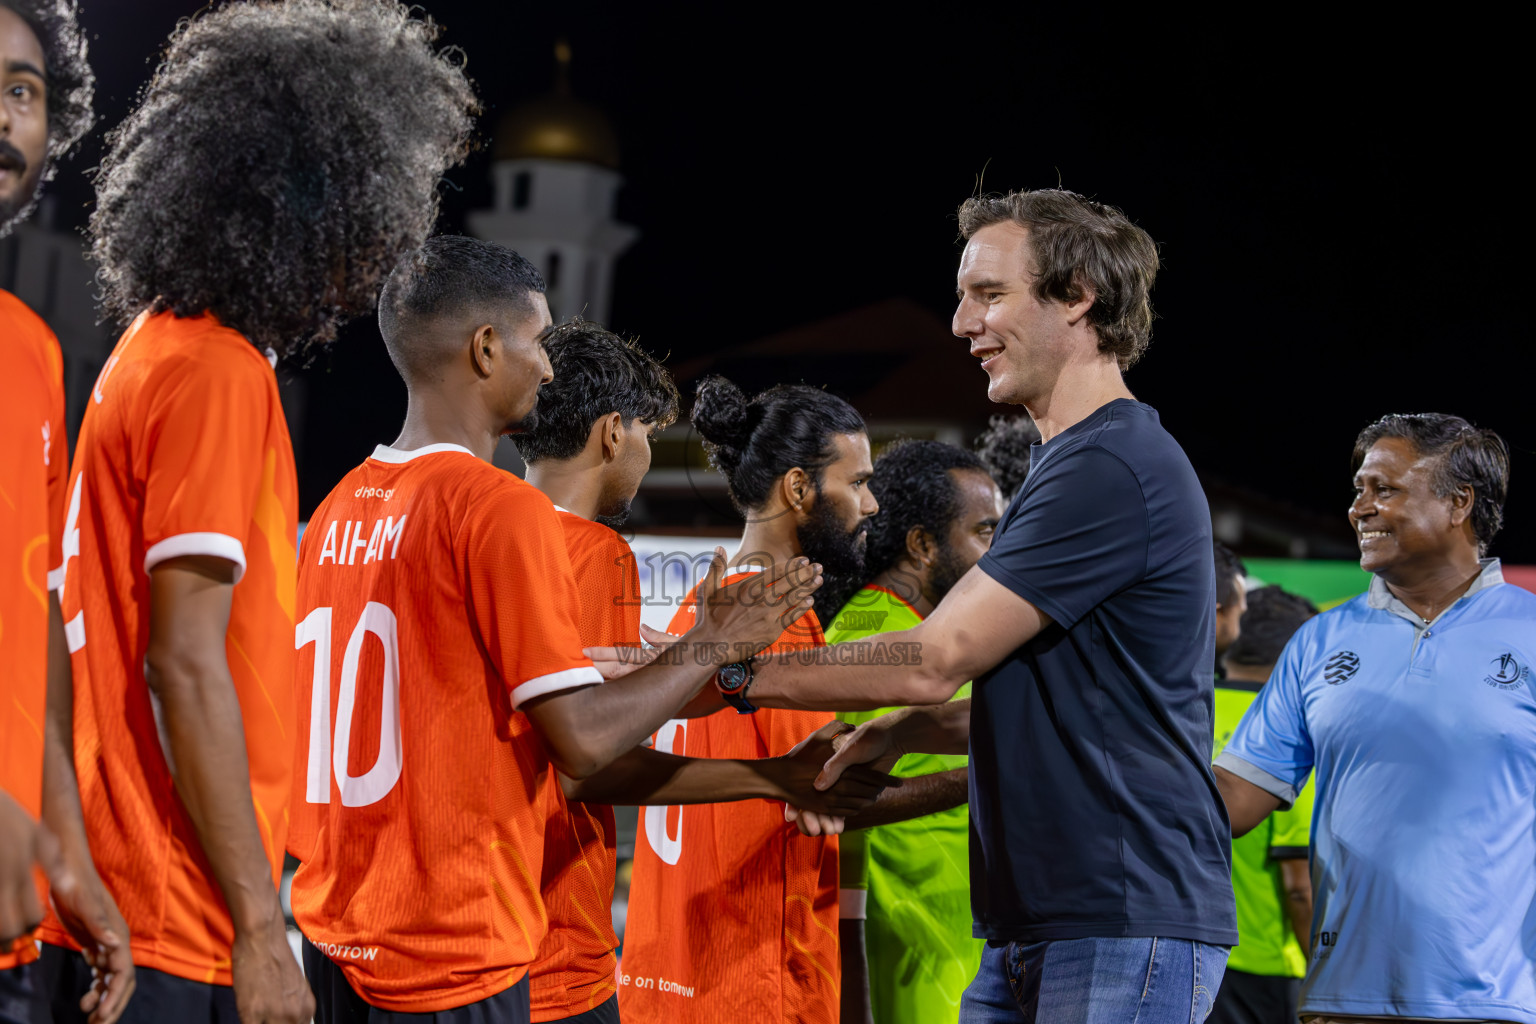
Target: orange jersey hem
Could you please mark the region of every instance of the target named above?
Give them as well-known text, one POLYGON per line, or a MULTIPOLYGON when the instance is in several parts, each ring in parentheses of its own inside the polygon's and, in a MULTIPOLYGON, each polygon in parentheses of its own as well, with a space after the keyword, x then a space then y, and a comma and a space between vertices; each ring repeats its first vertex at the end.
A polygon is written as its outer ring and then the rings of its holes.
MULTIPOLYGON (((450 989, 439 990, 439 994, 424 996, 385 995, 358 984, 363 979, 349 972, 347 963, 327 957, 343 974, 354 991, 370 1006, 390 1012, 421 1013, 433 1013, 449 1011, 465 1007, 496 996, 518 984, 527 973, 528 964, 513 968, 500 978, 477 984, 459 984, 450 989)), ((318 949, 321 945, 305 936, 305 940, 318 949)))
MULTIPOLYGON (((193 962, 166 953, 157 943, 130 940, 130 949, 135 967, 146 967, 189 981, 226 987, 232 987, 232 974, 227 959, 223 965, 193 962)), ((50 920, 39 929, 38 938, 45 943, 78 952, 81 948, 60 928, 50 920)))
POLYGON ((13 969, 20 966, 34 962, 39 958, 39 952, 35 940, 40 937, 35 930, 31 935, 24 936, 16 940, 16 944, 11 951, 0 955, 0 971, 13 969))

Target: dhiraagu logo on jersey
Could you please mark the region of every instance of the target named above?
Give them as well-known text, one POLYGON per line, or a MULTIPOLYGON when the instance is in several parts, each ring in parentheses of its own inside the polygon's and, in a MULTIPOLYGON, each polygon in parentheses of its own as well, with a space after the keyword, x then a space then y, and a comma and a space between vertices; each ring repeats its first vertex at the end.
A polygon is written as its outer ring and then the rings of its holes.
POLYGON ((1486 684, 1502 690, 1516 689, 1524 685, 1530 674, 1530 667, 1522 663, 1513 652, 1507 651, 1491 660, 1490 670, 1483 680, 1486 684))

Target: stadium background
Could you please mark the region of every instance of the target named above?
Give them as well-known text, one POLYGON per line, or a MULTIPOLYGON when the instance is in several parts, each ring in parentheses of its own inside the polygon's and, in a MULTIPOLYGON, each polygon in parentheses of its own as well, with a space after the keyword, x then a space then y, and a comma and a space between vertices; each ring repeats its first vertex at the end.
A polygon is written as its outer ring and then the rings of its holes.
MULTIPOLYGON (((852 8, 711 9, 692 5, 489 5, 466 0, 427 0, 421 6, 446 25, 445 42, 462 47, 485 104, 479 151, 445 182, 441 230, 465 231, 517 181, 507 161, 552 163, 584 188, 613 189, 613 205, 571 216, 544 207, 538 178, 527 201, 548 222, 527 253, 549 273, 554 252, 608 260, 597 294, 567 260, 557 313, 584 311, 665 354, 684 388, 705 372, 725 371, 750 388, 795 379, 837 390, 867 414, 877 445, 901 434, 968 443, 998 408, 985 401, 980 373, 950 331, 956 203, 974 190, 1062 185, 1121 206, 1163 245, 1153 347, 1127 381, 1184 444, 1208 489, 1216 534, 1244 555, 1253 574, 1330 606, 1364 589, 1345 519, 1350 441, 1360 426, 1386 411, 1453 411, 1499 431, 1512 445, 1515 468, 1506 529, 1496 546, 1511 581, 1536 590, 1529 456, 1536 445, 1518 354, 1531 332, 1522 308, 1530 216, 1516 159, 1518 42, 1481 21, 1284 8, 1198 16, 1149 7, 1126 10, 927 10, 909 19, 852 8), (567 130, 573 144, 539 142, 538 125, 567 130), (568 39, 570 58, 562 94, 555 42, 568 39)), ((0 279, 54 325, 65 348, 72 435, 117 326, 99 322, 81 242, 101 130, 51 187, 39 216, 0 243, 0 279)), ((370 322, 357 322, 314 365, 283 370, 301 480, 303 516, 342 474, 398 429, 406 397, 370 322)), ((740 527, 686 422, 666 432, 632 520, 640 559, 701 552, 740 527)), ((123 117, 175 21, 203 7, 201 0, 85 0, 103 131, 123 117)), ((647 622, 670 619, 668 600, 646 610, 647 622)))

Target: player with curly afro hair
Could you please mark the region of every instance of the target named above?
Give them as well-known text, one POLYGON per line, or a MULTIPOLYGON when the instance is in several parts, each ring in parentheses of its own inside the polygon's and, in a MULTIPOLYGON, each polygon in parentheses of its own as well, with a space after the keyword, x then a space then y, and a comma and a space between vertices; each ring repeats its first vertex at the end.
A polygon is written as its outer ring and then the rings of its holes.
MULTIPOLYGON (((293 690, 297 477, 274 369, 281 356, 301 358, 333 338, 341 319, 373 309, 382 283, 402 254, 422 244, 436 219, 439 179, 466 151, 477 103, 458 54, 435 48, 438 27, 397 0, 254 0, 228 3, 179 23, 137 107, 108 138, 89 232, 108 311, 130 323, 97 380, 81 430, 69 488, 68 550, 61 596, 76 680, 75 737, 84 817, 96 868, 121 909, 139 981, 125 1020, 307 1023, 316 1004, 289 944, 277 890, 287 838, 297 718, 293 690)), ((91 978, 69 935, 52 918, 42 925, 42 975, 57 1021, 70 1018, 91 978)))
POLYGON ((126 322, 146 308, 185 317, 207 312, 281 358, 330 341, 341 318, 372 311, 382 282, 403 252, 422 244, 437 217, 437 188, 445 170, 465 155, 477 103, 456 51, 433 49, 439 27, 394 0, 290 0, 233 4, 181 23, 137 109, 109 137, 89 230, 109 310, 126 322))
POLYGON ((42 185, 53 178, 59 160, 66 156, 89 130, 93 122, 92 103, 94 76, 87 60, 87 42, 77 22, 77 5, 71 0, 0 0, 0 9, 16 16, 42 53, 41 67, 7 52, 7 108, 18 100, 27 102, 41 90, 43 103, 20 110, 20 121, 35 120, 34 131, 38 144, 30 154, 13 144, 19 135, 17 111, 4 110, 6 132, 0 136, 0 238, 29 216, 35 206, 42 185), (9 82, 22 66, 30 66, 25 76, 36 81, 9 82))
POLYGON ((1014 417, 995 415, 990 419, 988 428, 974 440, 974 450, 986 465, 1007 500, 1011 500, 1022 487, 1030 469, 1030 446, 1041 438, 1039 430, 1027 415, 1014 417))

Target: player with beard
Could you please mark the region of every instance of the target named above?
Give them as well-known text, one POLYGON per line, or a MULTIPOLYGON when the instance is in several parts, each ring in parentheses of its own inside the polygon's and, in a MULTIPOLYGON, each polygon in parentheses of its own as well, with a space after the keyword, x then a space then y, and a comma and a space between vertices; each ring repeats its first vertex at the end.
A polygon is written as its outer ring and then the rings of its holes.
MULTIPOLYGON (((476 101, 459 63, 433 46, 438 29, 393 0, 290 0, 284 3, 230 3, 179 24, 136 108, 112 134, 98 174, 90 234, 106 308, 129 325, 99 376, 84 419, 70 479, 61 602, 75 678, 75 761, 92 853, 129 926, 139 983, 125 1020, 307 1022, 315 1006, 289 945, 278 888, 288 822, 296 717, 293 704, 297 479, 273 363, 325 344, 343 317, 372 309, 384 274, 434 223, 441 174, 464 154, 476 101)), ((43 973, 56 1021, 68 1019, 91 978, 70 934, 53 918, 43 925, 43 973)))
MULTIPOLYGON (((903 756, 891 773, 908 779, 897 798, 923 816, 863 831, 846 831, 841 842, 843 1021, 852 1024, 871 1018, 885 1024, 936 1024, 957 1019, 961 995, 978 969, 983 942, 971 937, 966 755, 918 754, 903 756)), ((916 627, 987 550, 1003 509, 1003 495, 976 453, 934 441, 905 440, 888 447, 875 462, 869 486, 881 508, 869 523, 865 576, 870 581, 845 604, 825 632, 829 644, 866 641, 874 635, 916 627)), ((838 718, 855 725, 896 709, 844 713, 838 718)), ((967 681, 952 699, 969 699, 972 685, 967 681)))
MULTIPOLYGON (((620 987, 620 1005, 627 1024, 835 1022, 839 1014, 837 838, 804 836, 770 803, 752 802, 694 807, 648 807, 637 846, 620 987)), ((849 404, 815 387, 779 385, 748 401, 739 388, 720 376, 700 382, 692 417, 713 466, 725 477, 732 502, 748 522, 726 581, 778 566, 804 553, 835 574, 860 570, 867 522, 879 507, 866 485, 872 470, 864 421, 849 404)), ((715 680, 734 707, 702 719, 669 721, 655 736, 657 750, 705 758, 760 758, 786 753, 804 737, 834 721, 829 713, 754 709, 750 702, 750 662, 724 668, 715 680)), ((791 624, 770 652, 823 646, 822 628, 813 611, 791 624)), ((672 623, 671 633, 683 633, 694 619, 691 595, 672 623)))
MULTIPOLYGON (((115 1021, 135 983, 126 925, 94 869, 84 828, 70 747, 73 687, 58 594, 63 556, 62 534, 68 469, 61 348, 46 324, 16 296, 0 289, 0 340, 7 358, 9 386, 0 421, 0 560, 9 568, 0 579, 0 1022, 29 1021, 37 998, 34 930, 49 899, 33 864, 45 866, 53 902, 70 934, 85 952, 94 980, 80 1005, 97 1022, 115 1021)), ((32 211, 43 184, 91 124, 92 75, 74 4, 63 0, 0 0, 0 238, 32 211)))
MULTIPOLYGON (((830 732, 788 756, 750 759, 687 758, 646 748, 635 748, 599 774, 580 781, 562 775, 546 826, 542 891, 550 926, 529 974, 532 1020, 607 1024, 618 1020, 615 972, 618 943, 611 916, 616 864, 614 803, 673 806, 755 799, 780 800, 823 813, 849 814, 866 806, 880 789, 880 777, 871 774, 832 794, 817 793, 812 783, 827 755, 830 732)), ((554 379, 539 389, 537 424, 513 438, 528 467, 527 479, 556 503, 580 597, 576 629, 584 645, 607 647, 638 643, 640 622, 640 582, 633 552, 612 527, 622 522, 651 461, 651 438, 676 418, 679 397, 666 369, 642 348, 591 323, 576 320, 545 331, 544 340, 554 379)))
POLYGON ((554 769, 576 779, 593 775, 640 744, 705 686, 736 644, 760 651, 808 608, 816 572, 806 559, 788 560, 783 570, 716 592, 726 562, 719 551, 701 591, 705 609, 689 642, 708 657, 666 660, 607 686, 581 651, 578 592, 564 527, 548 496, 489 462, 501 435, 535 427, 539 387, 553 376, 541 339, 550 322, 542 276, 528 261, 504 246, 465 237, 437 236, 401 261, 379 298, 381 335, 410 395, 401 435, 347 475, 317 508, 299 552, 300 666, 295 690, 300 710, 290 851, 303 862, 292 882, 293 915, 305 937, 305 971, 317 995, 319 1024, 366 1019, 380 1024, 425 1016, 465 1024, 526 1024, 530 1015, 529 973, 547 929, 540 883, 554 769))

